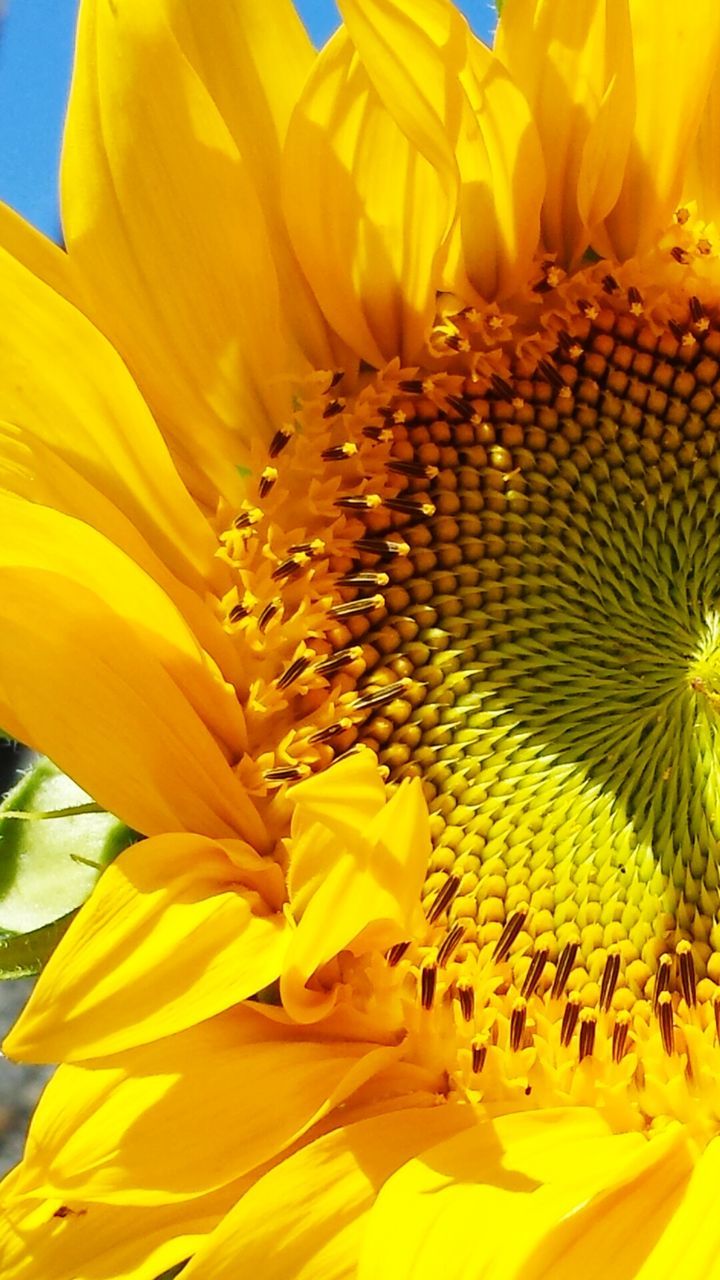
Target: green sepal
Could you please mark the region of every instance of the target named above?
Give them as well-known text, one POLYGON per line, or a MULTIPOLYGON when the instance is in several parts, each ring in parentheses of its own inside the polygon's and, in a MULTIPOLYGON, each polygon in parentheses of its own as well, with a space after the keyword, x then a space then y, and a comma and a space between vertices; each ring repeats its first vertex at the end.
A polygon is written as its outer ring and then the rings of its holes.
POLYGON ((10 979, 27 977, 36 975, 43 967, 77 913, 74 911, 38 929, 22 934, 0 933, 0 979, 10 979))
POLYGON ((137 838, 136 834, 100 807, 47 759, 40 759, 21 779, 0 804, 0 979, 32 975, 41 969, 108 863, 137 838))

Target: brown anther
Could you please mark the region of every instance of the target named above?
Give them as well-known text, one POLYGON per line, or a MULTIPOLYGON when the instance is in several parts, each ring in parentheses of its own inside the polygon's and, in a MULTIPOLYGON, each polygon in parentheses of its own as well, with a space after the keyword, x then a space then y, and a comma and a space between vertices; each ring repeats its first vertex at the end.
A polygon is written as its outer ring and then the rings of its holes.
POLYGON ((315 664, 314 669, 315 673, 322 675, 329 675, 361 657, 363 649, 359 646, 353 646, 343 650, 339 650, 320 660, 315 664))
POLYGON ((404 941, 395 944, 389 948, 385 955, 385 959, 390 967, 395 967, 403 958, 411 945, 410 941, 404 941))
POLYGON ((657 1002, 657 1015, 663 1047, 668 1056, 672 1055, 675 1047, 674 1040, 672 997, 669 991, 665 990, 660 993, 657 1002))
POLYGON ((249 615, 250 610, 244 603, 238 603, 231 608, 228 615, 228 621, 233 624, 238 623, 249 615))
POLYGON ((336 461, 341 461, 355 456, 358 452, 358 447, 356 443, 350 441, 339 445, 329 447, 323 450, 321 454, 322 460, 327 462, 336 461))
POLYGON ((295 428, 291 425, 287 424, 277 430, 271 440, 269 448, 269 455, 271 459, 276 458, 283 450, 292 438, 295 432, 295 428))
MULTIPOLYGON (((376 442, 389 443, 393 437, 393 433, 390 428, 369 425, 362 428, 362 434, 367 438, 376 442)), ((392 411, 388 409, 388 415, 391 415, 392 411)), ((378 412, 382 413, 382 409, 378 412)))
POLYGON ((607 957, 602 976, 599 1003, 600 1009, 605 1012, 609 1010, 616 987, 620 971, 620 954, 612 951, 607 957))
POLYGON ((385 599, 380 593, 366 599, 358 599, 353 601, 342 603, 332 607, 328 612, 333 616, 337 618, 342 618, 352 616, 359 616, 365 613, 369 613, 383 605, 385 599))
POLYGON ((563 1014, 560 1037, 561 1043, 564 1047, 568 1047, 570 1043, 578 1020, 580 1009, 580 997, 577 992, 573 992, 568 997, 563 1014))
POLYGON ((462 924, 456 923, 445 937, 438 950, 437 961, 438 965, 442 967, 448 963, 462 941, 465 935, 465 929, 462 924))
POLYGON ((566 382, 559 371, 548 359, 542 359, 538 362, 537 369, 538 373, 542 375, 549 384, 557 390, 566 389, 566 382))
POLYGON ((592 1056, 595 1041, 596 1029, 596 1015, 594 1011, 586 1008, 581 1011, 580 1018, 578 1059, 581 1063, 586 1057, 592 1056))
POLYGON ((690 217, 690 213, 688 209, 684 207, 680 207, 675 212, 675 216, 676 222, 680 225, 685 225, 688 221, 690 217))
POLYGON ((697 252, 702 256, 708 256, 712 251, 712 244, 707 238, 700 238, 696 243, 697 252))
POLYGON ((398 496, 385 498, 384 505, 387 509, 417 517, 422 516, 429 518, 435 514, 436 508, 432 502, 426 501, 422 501, 409 497, 398 496))
POLYGON ((689 308, 692 322, 697 325, 707 318, 704 307, 700 299, 693 295, 689 300, 689 308))
POLYGON ((457 893, 461 882, 461 878, 455 874, 450 874, 437 893, 427 914, 427 919, 429 923, 434 923, 449 906, 453 900, 457 893))
POLYGON ((671 255, 676 262, 682 265, 687 265, 690 261, 690 255, 685 249, 680 246, 674 246, 670 251, 671 255))
POLYGON ((462 1017, 465 1022, 469 1022, 473 1020, 475 1005, 475 994, 474 987, 466 982, 457 984, 456 991, 462 1017))
POLYGON ((447 395, 447 401, 464 421, 471 421, 474 416, 476 411, 474 402, 466 397, 454 395, 447 395))
POLYGON ((522 907, 513 912, 506 920, 496 944, 492 957, 494 962, 501 963, 506 959, 527 918, 527 907, 522 907))
POLYGON ((351 706, 352 711, 358 711, 383 706, 392 701, 403 694, 411 682, 409 678, 405 677, 400 680, 375 690, 371 690, 356 697, 351 706))
POLYGON ((511 1050, 516 1052, 521 1046, 526 1024, 527 1014, 527 1005, 525 1000, 521 996, 515 1003, 511 1012, 509 1037, 511 1050))
POLYGON ((620 287, 614 276, 608 273, 603 278, 601 283, 604 291, 609 294, 617 292, 620 287))
POLYGON ((409 544, 403 541, 396 541, 378 538, 359 538, 354 541, 353 545, 359 551, 380 556, 403 556, 409 554, 410 548, 409 544))
POLYGON ((268 466, 262 471, 259 484, 259 494, 261 499, 264 499, 271 491, 278 477, 278 472, 276 467, 268 466))
POLYGON ((361 511, 376 509, 382 504, 382 498, 376 494, 351 494, 335 500, 334 506, 342 510, 361 511))
POLYGON ((613 1062, 618 1063, 622 1060, 625 1052, 627 1042, 630 1023, 630 1015, 627 1010, 619 1010, 613 1029, 612 1042, 612 1054, 613 1062))
POLYGON ((259 522, 262 518, 262 513, 258 508, 252 507, 244 510, 237 514, 233 521, 233 527, 238 530, 245 529, 259 522))
POLYGON ((515 395, 514 389, 510 383, 499 375, 494 373, 491 378, 491 384, 492 388, 498 396, 511 402, 515 395))
POLYGON ((677 321, 670 319, 667 325, 678 343, 682 343, 685 342, 689 335, 687 329, 677 321))
POLYGON ((288 766, 269 769, 264 772, 264 777, 267 783, 297 782, 308 776, 309 771, 307 766, 288 766))
POLYGON ((424 389, 422 379, 407 379, 399 381, 398 385, 401 390, 411 395, 418 395, 422 394, 424 389))
POLYGON ((459 351, 464 349, 468 349, 468 344, 458 333, 446 335, 444 339, 444 345, 454 351, 459 351))
POLYGON ((313 733, 309 738, 309 742, 313 744, 327 742, 345 732, 351 727, 352 723, 349 719, 345 717, 329 725, 324 728, 313 733))
POLYGON ((293 556, 302 555, 309 557, 316 556, 326 551, 326 546, 323 540, 317 537, 313 540, 290 545, 288 549, 289 554, 293 556))
POLYGON ((383 587, 388 585, 390 581, 389 575, 384 572, 362 571, 363 572, 348 573, 343 575, 336 580, 339 586, 361 589, 376 587, 383 587))
POLYGON ((686 1003, 689 1008, 694 1008, 697 1002, 696 983, 696 973, 691 943, 686 939, 680 941, 676 949, 679 965, 679 973, 681 989, 686 1003))
POLYGON ((628 299, 630 303, 630 307, 632 314, 639 315, 642 313, 643 305, 643 299, 639 290, 635 286, 631 286, 628 290, 628 299))
POLYGON ((438 467, 431 465, 424 465, 418 462, 397 460, 390 460, 387 465, 387 470, 393 473, 413 478, 432 479, 438 475, 438 467))
POLYGON ((579 948, 579 941, 575 940, 565 944, 559 956, 551 992, 551 998, 556 999, 563 995, 570 974, 574 966, 579 948))
POLYGON ((487 1051, 487 1042, 485 1036, 475 1036, 471 1043, 471 1060, 473 1073, 478 1074, 482 1071, 486 1059, 487 1051))
POLYGON ((599 313, 596 304, 586 299, 579 299, 577 305, 581 314, 586 317, 591 319, 595 319, 599 313))
POLYGON ((333 372, 331 380, 326 393, 334 389, 344 377, 345 371, 343 370, 338 370, 333 372))
POLYGON ((297 557, 292 557, 285 560, 278 565, 273 571, 271 576, 273 581, 281 581, 290 578, 301 571, 307 561, 308 557, 300 555, 297 557))
POLYGON ((326 406, 323 412, 323 418, 326 419, 337 415, 344 411, 346 403, 345 399, 339 398, 329 402, 326 406))
POLYGON ((277 600, 273 600, 264 607, 259 617, 258 622, 259 629, 264 632, 267 627, 272 620, 278 613, 281 607, 281 602, 277 600))
POLYGON ((534 993, 542 975, 548 959, 548 949, 542 948, 534 954, 524 979, 521 991, 521 996, 528 1000, 534 993))
POLYGON ((421 1002, 422 1008, 428 1011, 432 1008, 435 994, 437 979, 437 965, 432 961, 423 965, 421 969, 421 1002))
POLYGON ((655 977, 652 1002, 653 1011, 656 1013, 660 995, 669 989, 672 966, 672 959, 667 953, 660 956, 655 977))
POLYGON ((311 661, 310 657, 305 655, 299 657, 294 660, 278 679, 277 684, 278 689, 285 689, 303 674, 309 666, 311 661))

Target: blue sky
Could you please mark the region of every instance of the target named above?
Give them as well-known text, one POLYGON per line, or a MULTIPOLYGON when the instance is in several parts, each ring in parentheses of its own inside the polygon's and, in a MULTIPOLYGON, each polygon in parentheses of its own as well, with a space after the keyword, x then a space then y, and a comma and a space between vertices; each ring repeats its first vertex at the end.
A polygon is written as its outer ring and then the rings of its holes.
MULTIPOLYGON (((0 197, 49 235, 57 234, 57 170, 64 110, 70 71, 77 0, 4 0, 0 0, 0 9, 6 13, 0 34, 0 197)), ((295 0, 316 45, 322 43, 338 23, 334 0, 295 0)), ((466 0, 458 6, 466 13, 476 31, 487 38, 495 19, 493 0, 466 0)))

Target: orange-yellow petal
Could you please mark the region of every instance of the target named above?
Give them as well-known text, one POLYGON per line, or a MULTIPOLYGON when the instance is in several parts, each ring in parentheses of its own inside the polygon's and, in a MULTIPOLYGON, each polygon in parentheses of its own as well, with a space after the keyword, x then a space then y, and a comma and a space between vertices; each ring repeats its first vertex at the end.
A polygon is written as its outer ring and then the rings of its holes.
POLYGON ((679 200, 690 153, 705 107, 720 54, 720 7, 712 0, 694 0, 693 4, 679 5, 673 0, 634 0, 630 7, 635 75, 635 115, 632 141, 618 202, 604 222, 610 248, 622 260, 649 247, 668 223, 679 200))
POLYGON ((244 747, 244 722, 234 691, 222 678, 166 595, 131 560, 87 525, 37 504, 0 493, 0 525, 4 529, 0 558, 0 723, 11 734, 49 756, 103 806, 146 835, 185 829, 211 836, 241 836, 261 848, 265 833, 252 803, 234 775, 228 759, 244 747))
MULTIPOLYGON (((212 95, 179 43, 163 0, 83 0, 62 165, 62 215, 68 251, 83 280, 85 306, 124 356, 174 450, 177 462, 196 495, 213 506, 217 489, 235 499, 241 487, 236 467, 247 460, 249 439, 269 435, 290 407, 290 379, 306 365, 284 328, 281 302, 266 223, 249 163, 245 163, 212 95)), ((212 40, 222 45, 225 7, 212 27, 212 40)))
POLYGON ((398 1049, 358 1043, 304 1041, 245 1005, 170 1037, 82 1067, 62 1065, 44 1091, 31 1125, 17 1192, 43 1196, 77 1196, 88 1202, 158 1205, 188 1200, 230 1183, 275 1156, 397 1056, 398 1049))
MULTIPOLYGON (((193 835, 166 835, 130 847, 109 868, 54 953, 19 1020, 4 1043, 4 1053, 13 1058, 47 1062, 78 1061, 117 1052, 183 1030, 260 991, 279 976, 288 933, 283 916, 271 910, 258 893, 239 882, 238 869, 219 845, 193 835)), ((256 861, 255 877, 277 896, 279 867, 247 851, 256 861)))
POLYGON ((264 1280, 345 1280, 354 1274, 364 1226, 378 1190, 390 1174, 407 1160, 473 1122, 471 1108, 460 1104, 431 1108, 411 1108, 363 1120, 326 1135, 296 1152, 262 1177, 239 1202, 197 1252, 186 1272, 187 1280, 236 1280, 238 1274, 260 1274, 264 1280), (278 1230, 278 1206, 282 1206, 282 1225, 278 1230))
POLYGON ((575 0, 541 0, 529 6, 526 0, 507 0, 503 8, 494 49, 529 102, 541 139, 547 173, 547 184, 542 213, 543 246, 567 266, 576 262, 590 242, 593 229, 613 207, 620 191, 632 134, 634 114, 634 84, 630 18, 627 0, 594 0, 578 5, 575 0))
POLYGON ((544 186, 544 170, 538 135, 525 99, 499 61, 470 31, 463 17, 449 0, 341 0, 340 7, 367 75, 384 106, 409 140, 433 166, 442 185, 449 217, 457 216, 444 283, 462 292, 467 282, 486 299, 505 296, 523 282, 538 240, 540 207, 544 186))
POLYGON ((284 209, 294 249, 329 322, 356 354, 377 367, 399 355, 408 362, 418 353, 433 318, 435 293, 440 277, 440 257, 448 223, 447 198, 432 166, 398 127, 378 97, 346 33, 340 29, 318 57, 290 122, 284 153, 284 209))

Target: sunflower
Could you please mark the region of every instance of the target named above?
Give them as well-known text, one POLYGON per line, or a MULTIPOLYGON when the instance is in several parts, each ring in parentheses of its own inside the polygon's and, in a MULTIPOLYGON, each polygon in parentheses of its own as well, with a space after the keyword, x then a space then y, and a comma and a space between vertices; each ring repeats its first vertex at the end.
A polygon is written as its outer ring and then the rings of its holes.
POLYGON ((151 1280, 161 1272, 199 1280, 338 1280, 520 1278, 720 1276, 716 1188, 720 1165, 720 242, 719 228, 720 9, 715 0, 506 0, 493 51, 476 39, 449 0, 339 0, 344 25, 317 55, 288 0, 82 0, 62 170, 64 253, 3 210, 0 466, 0 722, 145 837, 113 862, 57 949, 5 1048, 13 1058, 62 1063, 37 1107, 23 1162, 4 1183, 3 1274, 10 1280, 151 1280))

